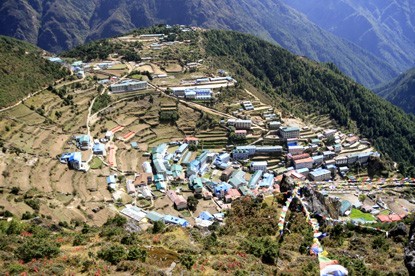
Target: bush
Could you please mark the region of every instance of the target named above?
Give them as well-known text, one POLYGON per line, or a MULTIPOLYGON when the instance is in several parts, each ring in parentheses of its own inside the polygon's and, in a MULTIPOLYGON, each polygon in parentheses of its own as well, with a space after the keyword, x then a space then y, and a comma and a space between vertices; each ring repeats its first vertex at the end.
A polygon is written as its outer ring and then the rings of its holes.
POLYGON ((145 249, 141 249, 137 247, 134 247, 129 250, 127 257, 128 260, 138 260, 138 259, 142 261, 143 262, 145 262, 146 259, 148 254, 146 250, 145 249))
POLYGON ((184 266, 189 270, 194 264, 195 262, 194 256, 190 255, 180 255, 179 260, 180 258, 180 263, 184 266))
POLYGON ((17 195, 19 193, 20 189, 20 188, 15 186, 11 188, 11 194, 17 195))
POLYGON ((8 268, 8 272, 12 275, 17 275, 23 273, 25 271, 25 267, 20 264, 16 264, 18 263, 14 264, 10 264, 8 268))
POLYGON ((194 211, 197 209, 198 201, 198 199, 193 196, 189 196, 187 200, 187 202, 189 210, 194 211))
POLYGON ((85 236, 81 235, 76 235, 73 242, 73 246, 78 246, 85 245, 87 244, 87 240, 86 240, 85 236))
POLYGON ((114 265, 118 263, 126 257, 126 252, 123 246, 119 245, 113 245, 109 247, 98 252, 98 257, 114 265))
POLYGON ((162 221, 155 221, 153 227, 153 231, 152 229, 153 234, 160 233, 165 229, 165 223, 162 221))
POLYGON ((33 259, 50 258, 56 257, 60 252, 60 250, 57 244, 46 239, 42 238, 27 238, 21 246, 18 247, 16 251, 16 255, 25 262, 29 262, 33 259))
POLYGON ((23 201, 34 210, 39 211, 40 207, 40 200, 38 199, 28 199, 28 198, 23 201))

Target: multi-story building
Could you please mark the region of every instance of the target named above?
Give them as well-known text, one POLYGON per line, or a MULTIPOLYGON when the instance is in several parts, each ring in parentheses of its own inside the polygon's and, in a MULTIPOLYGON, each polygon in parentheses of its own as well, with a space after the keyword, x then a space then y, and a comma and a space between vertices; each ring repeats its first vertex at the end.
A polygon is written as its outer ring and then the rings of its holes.
POLYGON ((147 89, 148 85, 149 84, 145 81, 139 81, 125 80, 121 82, 120 83, 111 85, 110 88, 111 92, 114 93, 119 93, 130 92, 134 91, 147 89))
POLYGON ((302 154, 304 151, 304 147, 302 146, 288 146, 288 152, 293 155, 302 154))
POLYGON ((247 135, 247 130, 236 130, 235 133, 235 137, 241 139, 245 139, 247 135))
POLYGON ((279 131, 281 138, 285 139, 294 138, 298 138, 300 135, 300 128, 296 127, 281 127, 279 131))
POLYGON ((311 169, 313 166, 314 160, 310 157, 303 159, 294 160, 294 165, 296 170, 300 169, 305 168, 311 169))
POLYGON ((267 167, 267 161, 254 161, 256 162, 252 162, 250 166, 250 170, 253 171, 260 171, 258 170, 266 171, 267 167))
POLYGON ((311 180, 316 181, 323 181, 330 180, 331 178, 331 171, 330 171, 326 169, 318 169, 309 173, 311 180))
POLYGON ((282 153, 283 149, 282 146, 257 146, 256 149, 256 153, 259 154, 273 154, 282 153))
POLYGON ((228 124, 229 126, 233 126, 237 129, 251 129, 252 125, 252 121, 250 120, 234 119, 230 119, 228 120, 228 124))

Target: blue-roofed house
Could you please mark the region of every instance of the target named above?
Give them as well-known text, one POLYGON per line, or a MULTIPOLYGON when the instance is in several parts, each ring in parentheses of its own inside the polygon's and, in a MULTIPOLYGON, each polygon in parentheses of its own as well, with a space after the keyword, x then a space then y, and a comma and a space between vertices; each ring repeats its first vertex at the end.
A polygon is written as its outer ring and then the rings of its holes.
POLYGON ((81 169, 82 165, 82 153, 80 152, 74 152, 73 154, 72 152, 68 159, 68 165, 70 169, 79 170, 81 169))
POLYGON ((185 227, 189 226, 189 222, 184 219, 169 215, 165 215, 163 219, 165 223, 168 223, 183 226, 181 227, 185 227))
POLYGON ((181 144, 179 148, 174 152, 177 154, 182 154, 187 150, 188 146, 188 144, 186 143, 182 143, 184 144, 181 144))
POLYGON ((116 182, 116 175, 112 174, 114 175, 110 175, 106 177, 106 180, 108 185, 113 184, 117 183, 116 182))
POLYGON ((88 150, 90 146, 90 137, 87 135, 79 135, 81 136, 77 136, 76 139, 77 147, 81 149, 82 150, 88 150))
POLYGON ((259 186, 262 187, 266 188, 271 187, 274 183, 274 175, 269 173, 265 173, 263 176, 263 177, 262 181, 261 181, 259 186))
POLYGON ((184 181, 185 177, 184 179, 183 167, 181 165, 177 164, 173 164, 171 167, 171 169, 172 175, 175 181, 184 181))
POLYGON ((95 143, 93 147, 93 153, 97 155, 101 155, 105 156, 106 154, 105 145, 101 143, 95 143))
POLYGON ((139 147, 137 142, 131 142, 130 144, 133 149, 138 149, 139 147))
POLYGON ((232 187, 231 185, 224 182, 220 183, 222 184, 217 185, 214 189, 215 194, 219 197, 219 196, 223 196, 227 194, 228 192, 232 187))
POLYGON ((200 169, 201 165, 200 161, 198 160, 192 160, 194 161, 190 162, 187 168, 186 173, 188 177, 192 176, 193 175, 197 175, 200 169))
POLYGON ((204 211, 200 213, 198 217, 199 218, 203 220, 213 221, 214 220, 214 216, 207 211, 204 211))
POLYGON ((352 205, 350 201, 346 200, 343 200, 341 203, 340 211, 340 215, 343 216, 344 216, 346 212, 352 209, 352 205))
POLYGON ((255 188, 259 181, 263 173, 263 171, 261 170, 259 170, 255 172, 252 176, 249 182, 249 184, 248 184, 251 189, 255 188))

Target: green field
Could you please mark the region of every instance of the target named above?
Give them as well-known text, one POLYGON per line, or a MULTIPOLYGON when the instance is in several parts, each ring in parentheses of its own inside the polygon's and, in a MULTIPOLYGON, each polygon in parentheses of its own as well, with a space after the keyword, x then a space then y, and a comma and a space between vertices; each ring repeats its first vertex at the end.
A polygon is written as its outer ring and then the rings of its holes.
POLYGON ((375 217, 372 215, 367 213, 363 213, 362 211, 353 208, 351 212, 350 217, 352 219, 362 219, 366 221, 376 221, 375 217))
POLYGON ((102 168, 103 164, 102 160, 100 158, 96 157, 94 157, 91 161, 90 168, 93 169, 98 169, 102 168))

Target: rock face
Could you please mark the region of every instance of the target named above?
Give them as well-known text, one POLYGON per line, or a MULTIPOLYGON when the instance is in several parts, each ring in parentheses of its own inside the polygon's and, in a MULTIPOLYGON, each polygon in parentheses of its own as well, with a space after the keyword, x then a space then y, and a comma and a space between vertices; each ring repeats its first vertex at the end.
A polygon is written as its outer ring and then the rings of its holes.
POLYGON ((408 233, 408 231, 406 225, 404 223, 400 222, 393 229, 389 231, 389 236, 392 237, 406 236, 408 233))
POLYGON ((308 187, 304 187, 301 191, 305 199, 304 201, 308 204, 308 210, 312 213, 318 214, 323 217, 330 217, 334 219, 338 219, 341 204, 339 200, 333 198, 325 197, 324 195, 317 191, 308 187))
MULTIPOLYGON (((339 200, 332 198, 325 197, 319 192, 315 190, 310 187, 304 187, 299 190, 300 194, 304 197, 304 201, 307 205, 309 212, 317 214, 321 216, 332 217, 330 218, 337 219, 339 216, 339 212, 341 204, 339 200)), ((295 186, 295 183, 291 177, 284 176, 281 182, 280 187, 280 191, 284 193, 285 192, 292 192, 295 186)))
POLYGON ((404 260, 406 268, 408 269, 409 275, 415 275, 415 221, 414 221, 411 226, 409 234, 409 241, 407 246, 405 249, 405 258, 404 260))

